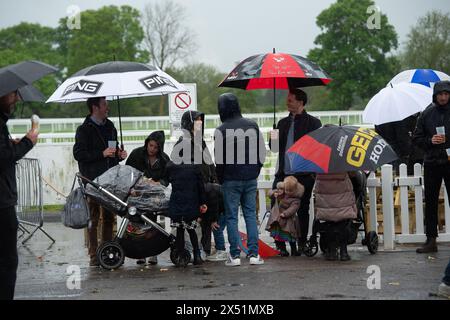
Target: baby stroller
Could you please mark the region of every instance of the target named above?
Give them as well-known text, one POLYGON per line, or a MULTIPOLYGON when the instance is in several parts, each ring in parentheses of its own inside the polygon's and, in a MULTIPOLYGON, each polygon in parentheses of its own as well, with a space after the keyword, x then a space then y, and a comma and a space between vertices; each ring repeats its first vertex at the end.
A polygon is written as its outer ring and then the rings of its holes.
POLYGON ((181 260, 186 259, 186 253, 174 251, 175 237, 162 228, 159 224, 151 220, 149 216, 167 215, 168 203, 170 196, 170 190, 162 186, 148 183, 142 173, 132 167, 124 165, 119 165, 110 169, 93 181, 77 173, 77 178, 82 191, 94 201, 123 219, 117 229, 117 233, 112 241, 103 242, 97 249, 97 257, 100 264, 103 268, 111 270, 119 267, 124 263, 125 257, 139 259, 157 255, 170 248, 174 252, 171 256, 172 262, 179 262, 178 255, 182 255, 181 260))
POLYGON ((356 219, 350 219, 337 222, 323 221, 315 219, 313 223, 312 233, 305 247, 305 255, 312 257, 317 254, 319 246, 323 253, 326 253, 331 240, 337 236, 345 238, 348 245, 355 243, 359 232, 364 232, 364 237, 362 240, 362 245, 367 247, 371 254, 375 254, 378 249, 378 236, 376 232, 367 230, 365 212, 367 176, 363 171, 358 171, 350 176, 356 200, 357 211, 357 215, 356 219), (319 241, 317 240, 320 233, 319 241))

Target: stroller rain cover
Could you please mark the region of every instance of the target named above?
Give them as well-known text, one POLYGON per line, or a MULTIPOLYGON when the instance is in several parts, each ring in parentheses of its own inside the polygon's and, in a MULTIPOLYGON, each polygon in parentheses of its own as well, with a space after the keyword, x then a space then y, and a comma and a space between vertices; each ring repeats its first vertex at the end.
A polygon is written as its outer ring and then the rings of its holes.
MULTIPOLYGON (((123 201, 126 202, 130 190, 142 176, 142 172, 128 165, 118 165, 111 168, 94 180, 97 183, 123 201)), ((87 183, 86 194, 94 199, 100 205, 114 212, 119 212, 124 209, 119 203, 108 197, 95 187, 87 183)))

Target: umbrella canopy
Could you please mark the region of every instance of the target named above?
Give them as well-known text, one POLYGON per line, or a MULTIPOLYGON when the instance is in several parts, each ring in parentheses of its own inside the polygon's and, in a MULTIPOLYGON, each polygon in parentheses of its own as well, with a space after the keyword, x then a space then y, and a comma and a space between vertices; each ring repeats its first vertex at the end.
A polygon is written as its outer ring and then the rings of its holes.
POLYGON ((259 54, 249 57, 241 62, 233 70, 218 86, 223 87, 237 88, 246 90, 265 89, 274 89, 274 129, 275 127, 275 89, 287 90, 291 87, 297 87, 320 86, 327 85, 332 79, 319 66, 303 57, 297 55, 282 53, 275 53, 275 49, 273 53, 259 54))
POLYGON ((344 126, 326 125, 307 134, 301 138, 292 146, 287 150, 286 154, 290 162, 291 167, 294 172, 334 173, 364 170, 371 171, 375 171, 377 167, 396 160, 397 156, 391 147, 374 131, 367 128, 351 126, 344 126))
POLYGON ((79 71, 64 81, 46 102, 60 102, 65 103, 85 101, 90 98, 95 97, 120 98, 129 98, 170 94, 171 93, 187 91, 185 87, 170 76, 156 67, 142 63, 122 61, 112 61, 91 66, 79 71))
POLYGON ((415 83, 423 85, 429 87, 436 82, 446 80, 450 80, 450 76, 440 71, 429 69, 413 69, 407 70, 402 72, 398 74, 390 81, 388 85, 393 84, 393 85, 405 82, 410 83, 415 83))
POLYGON ((46 98, 45 97, 42 92, 32 85, 28 85, 18 89, 22 101, 27 102, 44 102, 46 98))
POLYGON ((425 86, 413 83, 400 83, 396 85, 391 85, 383 89, 372 98, 367 105, 363 113, 363 119, 364 123, 371 123, 377 125, 390 122, 400 121, 415 113, 423 111, 427 106, 431 104, 433 94, 432 89, 425 86))
POLYGON ((247 90, 262 89, 282 89, 286 90, 290 87, 297 87, 320 86, 328 84, 332 79, 318 65, 298 55, 282 53, 268 53, 251 56, 240 63, 233 70, 219 85, 219 87, 225 87, 238 88, 247 90))
POLYGON ((0 68, 0 96, 4 95, 17 90, 31 84, 36 81, 45 76, 51 73, 58 71, 58 69, 52 66, 42 62, 38 61, 30 60, 7 66, 0 68))

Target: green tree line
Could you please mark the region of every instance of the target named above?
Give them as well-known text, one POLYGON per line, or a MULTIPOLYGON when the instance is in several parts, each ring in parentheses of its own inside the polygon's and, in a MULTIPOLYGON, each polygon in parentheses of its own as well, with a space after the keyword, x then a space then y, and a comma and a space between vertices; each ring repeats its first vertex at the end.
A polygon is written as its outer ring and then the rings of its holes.
MULTIPOLYGON (((306 56, 327 71, 334 80, 326 87, 305 88, 310 98, 308 110, 336 110, 363 109, 370 98, 386 85, 390 79, 402 70, 417 68, 430 68, 450 73, 450 14, 434 11, 427 13, 410 29, 405 45, 398 44, 398 35, 385 14, 380 13, 377 27, 372 29, 367 26, 368 17, 367 8, 374 5, 373 0, 338 0, 320 13, 316 22, 322 32, 315 38, 315 47, 306 56)), ((121 60, 153 63, 151 53, 156 46, 148 36, 141 12, 133 7, 125 6, 106 6, 96 10, 86 10, 81 13, 81 29, 72 29, 67 26, 67 17, 61 18, 56 28, 25 22, 0 30, 0 67, 26 60, 39 60, 58 67, 60 71, 37 82, 36 86, 48 97, 63 80, 77 71, 90 65, 113 60, 121 60), (152 43, 148 48, 144 43, 152 43)), ((173 64, 163 69, 180 82, 197 84, 198 109, 208 114, 217 114, 217 97, 224 92, 232 92, 237 95, 244 113, 273 112, 273 90, 257 90, 249 91, 216 87, 226 75, 213 66, 198 62, 189 64, 173 64)), ((88 111, 84 103, 61 104, 23 103, 15 113, 16 118, 28 117, 33 113, 46 117, 84 117, 88 111)), ((123 116, 152 116, 168 114, 167 99, 148 97, 121 100, 121 111, 123 116)), ((285 91, 276 91, 277 110, 285 110, 285 91)), ((170 5, 165 4, 164 10, 145 11, 153 17, 155 13, 170 14, 170 5)), ((111 103, 111 116, 117 115, 117 109, 111 103)), ((182 50, 195 47, 190 45, 182 50)), ((300 37, 294 41, 302 41, 300 37)), ((183 9, 177 7, 178 12, 183 9)))

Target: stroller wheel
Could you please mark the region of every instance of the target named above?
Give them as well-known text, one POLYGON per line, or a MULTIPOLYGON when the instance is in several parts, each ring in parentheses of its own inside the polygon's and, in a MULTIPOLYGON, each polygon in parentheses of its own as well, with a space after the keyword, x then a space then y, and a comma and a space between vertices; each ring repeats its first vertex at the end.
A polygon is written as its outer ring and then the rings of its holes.
POLYGON ((176 249, 172 249, 170 254, 170 258, 173 264, 177 267, 186 267, 190 261, 191 260, 191 256, 188 250, 184 249, 180 252, 180 251, 176 249))
POLYGON ((101 244, 97 250, 97 257, 100 264, 102 268, 110 270, 115 269, 121 266, 124 262, 125 256, 123 249, 117 242, 112 241, 108 241, 101 244))
POLYGON ((308 257, 312 257, 316 255, 318 251, 318 246, 317 241, 314 241, 308 240, 305 244, 303 251, 304 254, 308 257))
POLYGON ((378 248, 378 236, 376 232, 374 231, 370 231, 367 236, 366 239, 367 246, 369 251, 371 254, 375 254, 377 252, 378 248))

